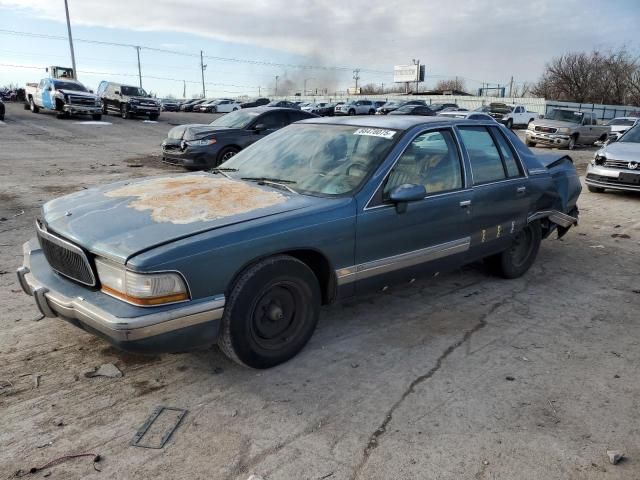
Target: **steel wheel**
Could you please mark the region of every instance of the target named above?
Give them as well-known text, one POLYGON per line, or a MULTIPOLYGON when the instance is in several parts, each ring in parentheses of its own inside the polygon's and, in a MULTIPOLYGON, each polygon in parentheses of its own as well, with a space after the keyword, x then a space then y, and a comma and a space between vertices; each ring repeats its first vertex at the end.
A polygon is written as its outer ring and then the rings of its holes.
POLYGON ((570 150, 574 150, 576 146, 576 138, 575 136, 571 136, 568 145, 568 149, 570 150))
POLYGON ((502 277, 511 279, 519 277, 525 273, 535 261, 540 245, 542 236, 539 222, 532 222, 526 226, 512 238, 511 244, 507 249, 500 253, 487 258, 485 262, 492 272, 502 277))
POLYGON ((271 285, 260 294, 253 308, 250 333, 254 342, 261 348, 267 350, 277 350, 282 348, 298 335, 303 325, 299 318, 298 312, 304 309, 302 292, 297 284, 286 282, 271 285))
POLYGON ((526 228, 518 233, 514 239, 513 243, 508 252, 511 257, 511 262, 515 268, 519 268, 528 260, 534 247, 533 236, 532 230, 530 228, 526 228))

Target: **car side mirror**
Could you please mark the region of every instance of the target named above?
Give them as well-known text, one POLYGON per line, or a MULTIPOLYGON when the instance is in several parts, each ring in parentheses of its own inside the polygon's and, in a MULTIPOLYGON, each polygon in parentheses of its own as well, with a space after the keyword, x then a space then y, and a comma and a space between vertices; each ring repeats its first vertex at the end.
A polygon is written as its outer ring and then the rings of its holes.
POLYGON ((254 129, 254 131, 258 133, 262 131, 266 130, 266 128, 265 124, 261 123, 259 123, 255 125, 253 129, 254 129))
POLYGON ((53 87, 51 86, 50 86, 46 89, 49 91, 53 91, 53 87))
POLYGON ((95 92, 93 90, 89 90, 89 93, 93 94, 95 92))
POLYGON ((406 211, 408 203, 422 200, 426 197, 427 193, 424 185, 418 184, 403 184, 396 187, 390 192, 389 198, 396 206, 397 213, 403 213, 406 211))

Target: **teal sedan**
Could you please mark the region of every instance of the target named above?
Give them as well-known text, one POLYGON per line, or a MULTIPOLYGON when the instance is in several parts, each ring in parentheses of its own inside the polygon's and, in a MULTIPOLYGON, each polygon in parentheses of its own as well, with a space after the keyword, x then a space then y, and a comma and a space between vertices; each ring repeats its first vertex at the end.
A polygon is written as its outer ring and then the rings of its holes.
POLYGON ((45 203, 36 226, 36 237, 24 245, 24 265, 18 269, 18 280, 45 316, 61 318, 124 349, 142 352, 174 352, 217 343, 223 352, 238 363, 255 368, 268 368, 290 359, 304 347, 316 327, 321 306, 367 291, 380 289, 484 259, 488 270, 508 279, 524 275, 536 259, 542 240, 555 232, 562 237, 577 220, 580 183, 570 157, 563 155, 535 156, 513 133, 495 122, 411 116, 315 118, 289 125, 248 147, 217 168, 207 172, 138 179, 77 192, 45 203))

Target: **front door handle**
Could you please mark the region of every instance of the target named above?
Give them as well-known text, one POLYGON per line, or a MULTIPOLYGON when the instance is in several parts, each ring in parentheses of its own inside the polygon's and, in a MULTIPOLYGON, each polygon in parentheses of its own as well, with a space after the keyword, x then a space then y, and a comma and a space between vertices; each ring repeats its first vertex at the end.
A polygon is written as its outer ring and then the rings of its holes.
POLYGON ((471 204, 471 200, 463 200, 465 201, 461 201, 459 204, 461 208, 466 208, 470 206, 471 204))
POLYGON ((520 196, 524 195, 526 192, 526 187, 522 186, 517 188, 517 194, 520 196))

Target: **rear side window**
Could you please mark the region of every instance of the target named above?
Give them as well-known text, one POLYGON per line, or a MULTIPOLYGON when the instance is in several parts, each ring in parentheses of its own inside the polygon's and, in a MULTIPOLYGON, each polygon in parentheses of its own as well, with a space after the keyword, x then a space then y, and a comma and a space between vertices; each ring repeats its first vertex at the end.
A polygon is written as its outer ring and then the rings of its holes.
POLYGON ((469 156, 470 160, 473 177, 474 185, 507 179, 500 154, 491 136, 485 127, 459 127, 460 134, 469 156))
POLYGON ((501 131, 497 128, 490 128, 497 143, 504 162, 505 167, 509 178, 521 176, 522 174, 514 153, 512 149, 504 137, 501 131))

